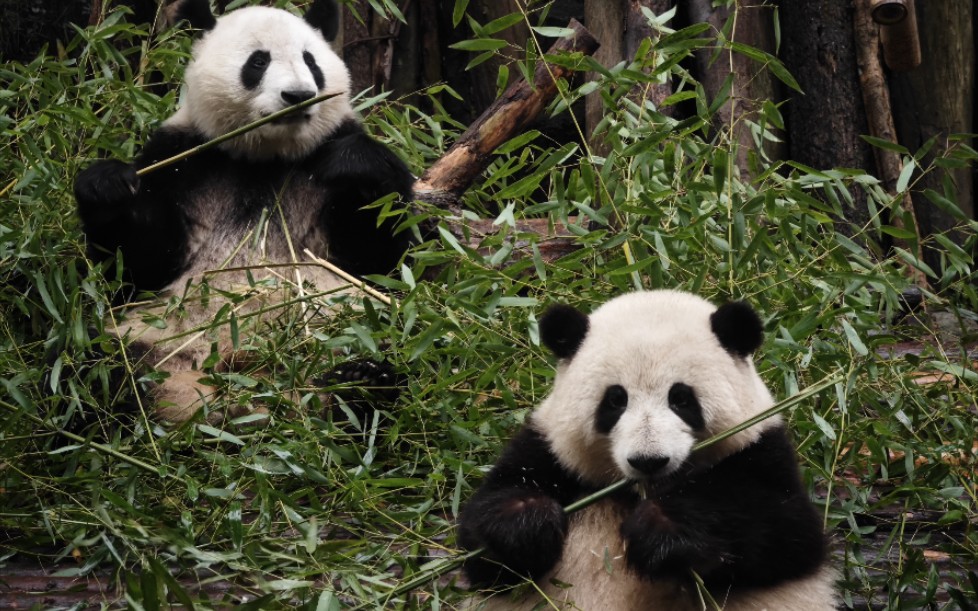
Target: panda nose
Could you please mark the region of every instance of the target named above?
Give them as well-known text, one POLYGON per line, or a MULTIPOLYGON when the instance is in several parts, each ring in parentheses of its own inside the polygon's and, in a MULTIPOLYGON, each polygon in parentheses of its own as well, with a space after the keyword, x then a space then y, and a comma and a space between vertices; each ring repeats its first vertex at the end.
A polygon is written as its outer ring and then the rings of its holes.
POLYGON ((654 475, 669 463, 669 457, 665 456, 633 456, 628 458, 628 463, 634 468, 645 475, 650 476, 654 475))
POLYGON ((315 91, 307 90, 282 90, 281 95, 282 99, 289 104, 292 105, 308 100, 314 97, 316 93, 315 91))

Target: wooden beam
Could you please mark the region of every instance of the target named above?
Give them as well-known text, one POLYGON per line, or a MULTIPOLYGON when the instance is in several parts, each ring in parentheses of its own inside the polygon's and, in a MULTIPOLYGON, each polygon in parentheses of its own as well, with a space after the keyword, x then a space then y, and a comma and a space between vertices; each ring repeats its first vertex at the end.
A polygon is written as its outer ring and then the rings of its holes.
MULTIPOLYGON (((439 160, 432 165, 414 185, 415 199, 452 210, 460 197, 491 162, 493 151, 533 123, 557 93, 557 80, 569 77, 572 71, 566 67, 541 61, 537 62, 533 83, 521 79, 513 83, 468 129, 439 160)), ((547 51, 548 56, 563 53, 580 53, 591 55, 600 44, 578 21, 572 20, 567 27, 574 33, 559 40, 547 51)))

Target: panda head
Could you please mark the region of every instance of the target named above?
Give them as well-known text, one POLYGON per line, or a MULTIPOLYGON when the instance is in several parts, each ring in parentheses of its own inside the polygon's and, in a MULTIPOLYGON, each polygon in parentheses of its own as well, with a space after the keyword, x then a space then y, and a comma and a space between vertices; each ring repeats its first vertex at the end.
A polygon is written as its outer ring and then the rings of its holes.
POLYGON ((541 340, 560 360, 552 391, 531 417, 534 426, 546 436, 560 463, 588 483, 600 486, 622 478, 652 481, 717 460, 754 442, 763 430, 776 425, 777 419, 769 419, 693 455, 694 444, 722 432, 773 406, 773 399, 753 366, 751 355, 763 342, 763 327, 753 308, 739 301, 718 308, 697 296, 677 291, 660 290, 628 294, 609 301, 588 316, 569 306, 552 306, 540 320, 541 340))
POLYGON ((349 101, 350 77, 345 64, 329 45, 338 28, 338 8, 333 0, 316 0, 302 18, 282 9, 256 6, 237 9, 215 19, 206 0, 179 0, 169 8, 169 19, 174 22, 185 19, 204 33, 194 46, 192 60, 185 72, 185 98, 181 108, 167 123, 171 125, 191 127, 209 138, 214 138, 289 106, 327 92, 335 92, 339 95, 233 139, 221 145, 230 153, 250 159, 301 158, 309 153, 342 123, 355 116, 349 101))

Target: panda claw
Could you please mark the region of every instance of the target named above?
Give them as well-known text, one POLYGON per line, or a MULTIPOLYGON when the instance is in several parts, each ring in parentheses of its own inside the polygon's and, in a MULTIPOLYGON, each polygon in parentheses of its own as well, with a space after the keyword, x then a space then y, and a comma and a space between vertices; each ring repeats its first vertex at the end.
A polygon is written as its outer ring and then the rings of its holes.
POLYGON ((688 526, 672 520, 655 501, 643 501, 621 525, 621 532, 626 544, 626 560, 630 568, 638 574, 647 578, 667 577, 677 579, 687 579, 693 571, 705 578, 718 564, 722 555, 719 547, 697 536, 688 526))
POLYGON ((135 168, 132 164, 127 163, 117 160, 103 160, 94 164, 85 170, 79 175, 75 185, 76 196, 79 201, 93 204, 114 205, 121 205, 131 200, 139 190, 140 180, 135 168))

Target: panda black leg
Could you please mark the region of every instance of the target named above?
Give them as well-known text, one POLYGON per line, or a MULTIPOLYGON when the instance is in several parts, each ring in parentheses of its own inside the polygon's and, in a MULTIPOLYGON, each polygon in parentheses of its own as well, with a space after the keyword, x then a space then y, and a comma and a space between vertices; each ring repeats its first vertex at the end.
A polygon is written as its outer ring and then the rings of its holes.
POLYGON ((512 439, 482 485, 462 511, 459 519, 458 544, 469 551, 485 547, 483 555, 469 559, 463 567, 473 585, 518 584, 524 577, 541 578, 556 565, 561 558, 568 527, 568 519, 562 508, 582 491, 579 478, 564 469, 551 451, 549 441, 529 424, 512 439))
POLYGON ((92 216, 107 215, 115 211, 110 208, 130 203, 139 189, 140 181, 133 165, 117 160, 103 160, 93 164, 79 174, 74 185, 75 194, 83 215, 88 214, 92 216), (102 207, 108 207, 108 210, 98 210, 102 207))
POLYGON ((332 397, 328 409, 337 419, 345 418, 337 400, 341 399, 346 406, 363 423, 365 418, 372 410, 391 405, 396 401, 406 382, 404 376, 398 373, 390 362, 364 358, 346 362, 335 367, 326 373, 319 381, 320 386, 337 387, 331 391, 332 397))

